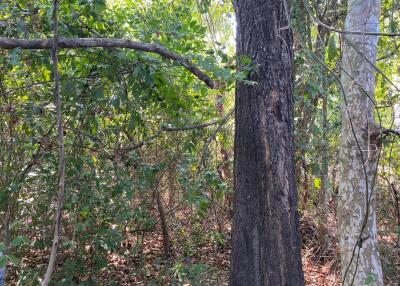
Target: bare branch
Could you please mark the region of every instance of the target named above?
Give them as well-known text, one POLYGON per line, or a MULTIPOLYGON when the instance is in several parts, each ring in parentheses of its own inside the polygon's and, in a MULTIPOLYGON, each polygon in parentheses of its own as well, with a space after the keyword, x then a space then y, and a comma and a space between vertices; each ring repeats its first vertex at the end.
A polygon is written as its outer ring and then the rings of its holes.
POLYGON ((388 129, 382 129, 382 130, 376 133, 371 134, 371 137, 375 137, 376 138, 380 136, 381 136, 385 137, 391 135, 400 136, 400 130, 388 129))
MULTIPOLYGON (((170 59, 177 62, 202 81, 209 87, 213 89, 217 89, 221 88, 221 84, 214 80, 201 70, 192 62, 184 57, 158 44, 152 43, 145 43, 123 39, 103 38, 59 38, 58 43, 58 47, 67 49, 86 48, 124 48, 131 49, 158 54, 164 58, 170 59)), ((0 37, 0 48, 7 49, 21 48, 22 49, 52 49, 54 39, 46 39, 42 40, 38 39, 17 39, 0 37)))
POLYGON ((220 124, 221 126, 225 124, 230 118, 234 112, 233 108, 228 114, 220 119, 211 121, 209 122, 196 125, 181 127, 163 127, 159 130, 153 135, 146 138, 142 141, 131 146, 125 148, 113 149, 114 150, 128 151, 140 148, 161 136, 162 132, 175 132, 191 130, 204 128, 215 125, 220 124))
POLYGON ((233 109, 229 114, 221 119, 212 121, 205 123, 200 124, 191 126, 177 127, 167 127, 165 126, 161 128, 163 132, 164 131, 181 131, 197 129, 208 127, 219 123, 224 122, 233 114, 233 109))
POLYGON ((400 136, 400 130, 386 129, 384 129, 383 132, 384 136, 385 134, 388 135, 395 135, 400 136))

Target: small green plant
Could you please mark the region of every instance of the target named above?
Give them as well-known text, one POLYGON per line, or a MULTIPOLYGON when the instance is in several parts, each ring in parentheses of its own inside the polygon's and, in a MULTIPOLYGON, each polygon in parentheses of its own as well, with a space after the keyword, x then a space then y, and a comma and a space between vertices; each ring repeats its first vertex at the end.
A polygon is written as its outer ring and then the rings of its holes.
POLYGON ((225 234, 217 231, 213 231, 210 233, 210 237, 211 241, 215 247, 220 248, 224 247, 227 243, 227 238, 226 240, 225 234))
POLYGON ((180 261, 175 264, 173 268, 174 273, 174 277, 177 279, 178 285, 183 285, 189 281, 190 285, 197 286, 204 285, 204 280, 206 276, 207 271, 209 270, 209 266, 205 264, 198 264, 184 265, 186 264, 180 261))
POLYGON ((369 273, 369 274, 364 281, 364 285, 372 285, 376 280, 377 275, 373 273, 369 273))

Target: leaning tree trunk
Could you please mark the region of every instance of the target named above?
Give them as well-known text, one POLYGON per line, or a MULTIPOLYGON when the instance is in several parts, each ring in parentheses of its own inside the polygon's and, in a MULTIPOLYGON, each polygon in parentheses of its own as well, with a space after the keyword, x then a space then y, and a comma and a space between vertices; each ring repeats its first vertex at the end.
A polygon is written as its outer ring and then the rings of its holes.
MULTIPOLYGON (((374 69, 371 63, 375 63, 376 58, 378 37, 374 36, 348 34, 344 36, 345 40, 342 61, 342 85, 345 99, 342 108, 342 123, 338 212, 337 210, 341 253, 341 264, 343 285, 383 285, 383 278, 378 249, 376 217, 376 207, 374 186, 375 176, 378 161, 379 143, 370 135, 377 130, 374 119, 374 102, 375 81, 374 69)), ((347 31, 379 32, 380 0, 349 0, 349 6, 345 26, 347 31)))
POLYGON ((293 133, 293 69, 292 34, 289 21, 289 8, 285 0, 234 0, 237 19, 237 54, 239 62, 246 57, 258 66, 247 78, 255 84, 238 83, 236 91, 235 167, 235 195, 232 242, 232 252, 230 286, 243 286, 286 285, 291 286, 304 285, 300 253, 299 221, 296 209, 297 200, 296 193, 293 133))

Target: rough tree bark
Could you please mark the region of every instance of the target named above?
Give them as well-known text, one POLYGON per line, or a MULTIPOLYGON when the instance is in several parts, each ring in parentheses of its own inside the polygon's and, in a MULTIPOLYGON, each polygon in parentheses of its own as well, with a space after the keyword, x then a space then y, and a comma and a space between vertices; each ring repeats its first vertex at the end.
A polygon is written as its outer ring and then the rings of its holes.
MULTIPOLYGON (((339 196, 337 213, 341 253, 341 266, 343 278, 343 285, 383 285, 383 278, 378 249, 376 217, 376 208, 374 188, 375 172, 377 167, 379 144, 372 135, 377 129, 374 119, 374 103, 375 79, 374 68, 368 61, 375 63, 377 51, 378 36, 356 35, 346 35, 343 52, 341 81, 345 98, 342 108, 342 122, 339 189, 339 196)), ((349 0, 348 14, 345 25, 345 30, 372 32, 379 32, 380 10, 380 0, 349 0)))
POLYGON ((299 221, 296 209, 297 199, 296 194, 293 131, 293 70, 292 32, 290 28, 288 3, 284 0, 235 0, 234 4, 237 18, 237 54, 239 59, 246 56, 259 66, 249 76, 249 80, 257 82, 253 85, 238 82, 236 92, 235 168, 235 195, 232 244, 233 248, 231 264, 230 286, 292 285, 304 285, 300 253, 299 221))

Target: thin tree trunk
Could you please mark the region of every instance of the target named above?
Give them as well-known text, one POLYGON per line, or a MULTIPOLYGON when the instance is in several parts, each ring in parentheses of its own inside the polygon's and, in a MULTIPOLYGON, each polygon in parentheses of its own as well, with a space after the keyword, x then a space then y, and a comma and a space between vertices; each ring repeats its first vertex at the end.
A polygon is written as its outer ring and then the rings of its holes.
POLYGON ((248 56, 258 67, 249 75, 249 80, 257 82, 253 85, 238 82, 236 92, 235 166, 235 195, 232 242, 232 254, 230 280, 230 286, 290 285, 291 286, 304 285, 300 251, 299 223, 297 209, 293 133, 293 57, 292 46, 293 40, 289 20, 289 8, 286 1, 282 0, 234 0, 237 19, 237 53, 239 61, 248 56))
POLYGON ((58 26, 57 13, 59 4, 57 0, 54 0, 53 11, 54 38, 52 52, 52 56, 54 71, 54 82, 55 80, 54 92, 55 102, 57 114, 58 136, 59 162, 58 190, 55 219, 55 223, 54 236, 52 245, 50 258, 44 278, 42 282, 42 286, 47 286, 50 282, 52 274, 54 270, 57 256, 57 253, 60 242, 63 207, 65 191, 65 157, 64 138, 63 123, 62 106, 60 90, 60 76, 58 68, 58 47, 57 49, 59 35, 58 34, 58 26))
POLYGON ((168 258, 175 255, 172 248, 171 241, 169 233, 168 225, 164 209, 161 198, 161 195, 159 191, 157 186, 155 190, 154 191, 155 196, 157 205, 157 209, 159 213, 160 218, 160 222, 162 233, 163 241, 164 255, 167 259, 168 258))
MULTIPOLYGON (((346 35, 343 52, 342 65, 342 85, 344 93, 344 102, 342 106, 342 124, 339 184, 338 215, 339 240, 341 252, 341 264, 343 285, 383 285, 383 277, 378 249, 376 217, 376 207, 374 187, 375 173, 378 161, 378 144, 371 139, 372 131, 376 129, 374 118, 374 107, 373 103, 375 87, 375 77, 373 68, 360 54, 357 49, 373 64, 376 59, 378 36, 346 35)), ((380 0, 349 0, 349 6, 345 26, 345 30, 356 30, 368 32, 379 32, 380 10, 380 0)))
POLYGON ((390 183, 390 187, 393 195, 394 203, 394 209, 397 220, 397 226, 399 230, 400 228, 400 191, 396 189, 394 183, 390 183))
MULTIPOLYGON (((320 94, 319 97, 322 101, 322 140, 320 148, 321 154, 321 177, 320 175, 321 183, 321 189, 319 193, 319 203, 318 210, 320 222, 318 226, 319 232, 320 244, 322 252, 328 247, 328 231, 326 227, 328 219, 328 200, 329 194, 327 189, 328 183, 329 150, 327 132, 328 124, 328 101, 327 94, 320 94)), ((318 29, 318 36, 316 48, 316 54, 322 62, 325 62, 325 53, 327 42, 327 38, 328 40, 330 35, 327 30, 319 26, 318 29)), ((326 90, 326 82, 323 75, 319 77, 319 82, 323 90, 326 90)))
POLYGON ((325 95, 322 100, 322 120, 323 122, 321 154, 321 179, 320 202, 320 228, 319 226, 320 234, 320 244, 322 252, 323 252, 328 248, 329 244, 329 235, 327 226, 329 210, 329 204, 328 206, 329 198, 329 193, 328 188, 329 180, 328 173, 329 153, 328 155, 329 150, 327 134, 327 123, 328 125, 327 116, 327 99, 325 95))
MULTIPOLYGON (((319 232, 321 252, 322 253, 328 248, 329 244, 329 238, 327 224, 329 210, 328 205, 329 194, 328 189, 328 185, 329 181, 328 176, 329 154, 329 150, 327 134, 328 122, 328 103, 327 94, 320 94, 322 101, 322 129, 321 152, 321 172, 320 176, 321 182, 321 188, 319 194, 319 204, 318 208, 320 221, 319 224, 319 232)), ((325 62, 325 54, 327 39, 329 39, 330 34, 323 27, 319 27, 319 38, 317 42, 317 54, 322 62, 325 62)), ((326 88, 326 84, 324 76, 321 76, 319 79, 321 86, 324 91, 326 88)))
POLYGON ((310 196, 310 192, 309 173, 309 169, 306 160, 303 155, 303 157, 301 159, 301 164, 303 171, 304 175, 303 184, 303 196, 301 208, 306 209, 310 196))
POLYGON ((175 176, 176 176, 175 172, 176 168, 175 167, 171 167, 171 168, 168 172, 168 187, 169 185, 168 192, 168 206, 171 207, 174 205, 175 197, 176 186, 175 185, 175 176))
MULTIPOLYGON (((222 165, 219 169, 218 171, 222 180, 227 181, 231 180, 231 172, 229 166, 229 155, 222 142, 220 148, 220 153, 223 161, 222 165)), ((227 209, 229 219, 232 219, 233 215, 233 193, 228 191, 225 195, 225 201, 224 203, 227 209)), ((224 116, 225 107, 222 101, 223 97, 220 93, 217 97, 216 103, 216 107, 218 111, 221 118, 224 116)))
MULTIPOLYGON (((3 230, 3 238, 4 250, 0 252, 0 258, 5 255, 7 255, 10 244, 10 219, 11 207, 8 205, 4 214, 4 221, 2 222, 3 230)), ((4 265, 5 266, 0 268, 0 286, 3 286, 5 283, 7 271, 7 267, 8 266, 4 265)))

